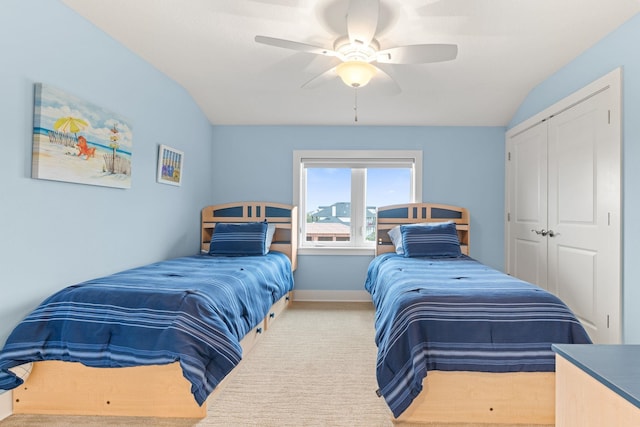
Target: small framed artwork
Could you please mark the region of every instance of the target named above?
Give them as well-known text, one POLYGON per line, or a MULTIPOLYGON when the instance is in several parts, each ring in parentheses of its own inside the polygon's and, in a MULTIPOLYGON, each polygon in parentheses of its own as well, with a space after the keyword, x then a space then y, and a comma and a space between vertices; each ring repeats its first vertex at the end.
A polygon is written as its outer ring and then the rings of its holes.
POLYGON ((181 186, 184 153, 180 151, 165 145, 160 145, 159 149, 157 171, 157 182, 160 183, 178 186, 181 186))

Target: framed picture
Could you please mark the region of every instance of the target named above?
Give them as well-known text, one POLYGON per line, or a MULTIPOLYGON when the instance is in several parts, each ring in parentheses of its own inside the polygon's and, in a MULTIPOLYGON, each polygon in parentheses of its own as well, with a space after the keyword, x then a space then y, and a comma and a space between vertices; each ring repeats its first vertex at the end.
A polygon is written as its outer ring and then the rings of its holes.
POLYGON ((181 185, 184 153, 180 151, 165 145, 160 145, 159 149, 157 171, 157 182, 167 184, 179 186, 181 185))
POLYGON ((33 136, 32 178, 120 188, 130 188, 133 140, 131 126, 128 120, 113 112, 46 84, 36 83, 35 89, 33 136))

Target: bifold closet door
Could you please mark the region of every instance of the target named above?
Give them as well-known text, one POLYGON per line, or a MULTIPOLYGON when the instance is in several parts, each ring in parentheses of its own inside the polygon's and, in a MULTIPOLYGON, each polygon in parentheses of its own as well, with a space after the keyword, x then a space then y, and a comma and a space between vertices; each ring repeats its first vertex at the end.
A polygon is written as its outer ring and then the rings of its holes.
POLYGON ((607 89, 548 119, 548 159, 547 288, 566 302, 579 318, 594 341, 600 344, 618 342, 618 338, 612 330, 612 322, 619 323, 620 287, 620 202, 620 142, 611 123, 611 89, 607 89))
POLYGON ((545 235, 547 226, 547 122, 542 122, 511 138, 508 142, 509 159, 507 163, 509 196, 508 246, 509 250, 508 264, 508 273, 523 280, 536 284, 543 288, 547 289, 547 239, 545 235))
POLYGON ((507 273, 535 284, 559 296, 576 314, 594 342, 600 344, 621 343, 621 144, 619 89, 606 86, 558 111, 551 112, 547 118, 511 135, 506 139, 507 149, 507 273))

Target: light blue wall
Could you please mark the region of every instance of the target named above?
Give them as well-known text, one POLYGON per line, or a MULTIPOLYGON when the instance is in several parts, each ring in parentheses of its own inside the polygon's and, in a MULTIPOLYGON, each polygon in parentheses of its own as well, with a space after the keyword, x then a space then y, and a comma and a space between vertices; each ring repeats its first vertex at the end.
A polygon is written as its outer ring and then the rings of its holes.
POLYGON ((0 145, 2 149, 0 172, 0 317, 0 345, 19 320, 39 302, 57 289, 87 279, 174 256, 196 253, 199 248, 199 210, 209 202, 211 189, 201 183, 208 175, 211 152, 212 127, 187 93, 179 86, 93 26, 57 0, 2 0, 0 11, 0 145), (33 100, 33 86, 35 82, 47 83, 126 117, 133 126, 132 188, 127 190, 31 179, 31 163, 33 100), (181 187, 156 184, 155 179, 158 144, 167 144, 185 152, 185 170, 181 187))
POLYGON ((640 278, 640 247, 637 243, 640 239, 640 193, 637 188, 640 184, 640 169, 638 165, 640 161, 640 55, 638 49, 640 38, 640 14, 636 16, 532 90, 520 107, 508 127, 512 127, 618 67, 623 68, 623 261, 623 335, 625 343, 640 343, 640 278))
MULTIPOLYGON (((245 126, 214 126, 212 174, 214 187, 213 198, 215 203, 239 200, 268 200, 292 204, 293 150, 349 149, 390 150, 423 150, 423 201, 449 204, 467 207, 471 215, 471 255, 489 265, 502 269, 504 261, 504 127, 372 127, 350 126, 339 127, 245 126)), ((338 256, 306 255, 300 257, 295 277, 297 290, 363 290, 367 267, 372 256, 338 256)))

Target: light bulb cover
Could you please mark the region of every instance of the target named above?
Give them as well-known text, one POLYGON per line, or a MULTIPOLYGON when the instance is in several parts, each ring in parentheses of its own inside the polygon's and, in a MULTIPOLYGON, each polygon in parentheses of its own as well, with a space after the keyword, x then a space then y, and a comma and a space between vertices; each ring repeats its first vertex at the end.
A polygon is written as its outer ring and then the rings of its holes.
POLYGON ((376 68, 371 64, 367 62, 353 60, 355 61, 347 61, 340 64, 336 67, 336 72, 347 86, 358 88, 365 86, 376 73, 376 68))

